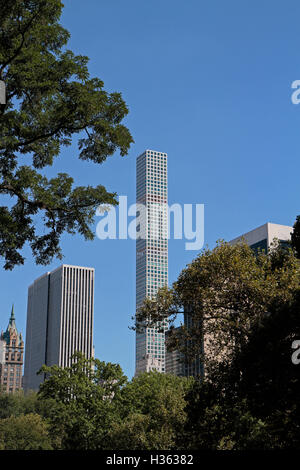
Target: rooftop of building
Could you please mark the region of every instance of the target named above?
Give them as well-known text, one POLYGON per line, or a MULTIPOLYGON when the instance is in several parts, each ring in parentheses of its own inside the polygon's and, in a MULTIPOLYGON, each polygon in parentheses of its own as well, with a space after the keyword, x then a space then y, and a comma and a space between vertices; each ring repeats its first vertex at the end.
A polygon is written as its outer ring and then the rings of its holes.
POLYGON ((157 154, 161 156, 166 156, 166 157, 168 156, 167 153, 156 150, 151 149, 147 149, 145 150, 140 154, 139 154, 137 158, 138 158, 146 154, 146 153, 150 153, 152 152, 153 154, 157 154))
POLYGON ((89 267, 80 266, 67 264, 63 264, 51 271, 48 271, 37 278, 28 286, 31 287, 35 284, 34 283, 39 281, 43 278, 49 276, 47 275, 52 274, 65 267, 70 268, 77 268, 85 270, 94 271, 95 271, 95 268, 89 267))
POLYGON ((293 227, 280 224, 272 223, 273 222, 268 222, 239 236, 233 239, 228 243, 233 244, 243 239, 247 242, 252 243, 260 240, 267 239, 270 243, 274 238, 278 238, 280 240, 290 240, 291 232, 293 231, 293 227))

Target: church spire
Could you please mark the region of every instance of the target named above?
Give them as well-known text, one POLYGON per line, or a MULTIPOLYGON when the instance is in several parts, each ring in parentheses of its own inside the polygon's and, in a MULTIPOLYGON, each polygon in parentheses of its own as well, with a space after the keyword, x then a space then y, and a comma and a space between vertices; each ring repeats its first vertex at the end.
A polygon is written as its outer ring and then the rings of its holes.
POLYGON ((11 315, 9 320, 9 324, 8 328, 11 328, 9 327, 16 329, 15 317, 14 310, 14 304, 12 304, 11 315))
POLYGON ((18 334, 18 332, 16 326, 14 310, 14 305, 12 305, 11 314, 9 319, 9 323, 7 328, 5 332, 1 335, 2 340, 3 338, 9 345, 11 335, 13 331, 14 331, 17 336, 18 334))
POLYGON ((12 304, 11 314, 10 319, 10 321, 15 321, 14 306, 14 304, 12 304))

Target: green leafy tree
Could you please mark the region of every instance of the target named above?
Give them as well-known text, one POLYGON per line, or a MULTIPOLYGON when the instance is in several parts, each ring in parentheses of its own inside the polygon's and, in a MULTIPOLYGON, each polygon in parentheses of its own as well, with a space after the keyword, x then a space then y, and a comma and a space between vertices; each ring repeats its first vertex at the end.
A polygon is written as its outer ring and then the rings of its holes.
POLYGON ((9 418, 0 419, 0 450, 52 450, 51 440, 48 432, 48 428, 47 424, 39 414, 32 414, 22 415, 15 417, 13 416, 9 418))
POLYGON ((295 251, 297 257, 300 259, 300 216, 297 216, 296 220, 293 227, 293 231, 291 234, 291 243, 295 251))
POLYGON ((168 319, 171 325, 179 315, 184 315, 190 323, 174 331, 169 340, 169 347, 181 349, 187 360, 193 360, 198 357, 205 366, 206 375, 210 374, 223 363, 223 367, 228 367, 237 351, 241 351, 247 343, 252 330, 268 315, 280 305, 288 304, 294 297, 300 286, 300 270, 299 263, 292 250, 274 246, 269 253, 254 253, 249 246, 243 243, 232 246, 221 241, 213 250, 205 249, 187 268, 183 270, 171 289, 161 289, 155 299, 146 299, 136 318, 136 328, 168 319))
POLYGON ((10 269, 25 262, 21 250, 28 242, 37 263, 48 264, 54 256, 61 257, 60 237, 64 233, 79 233, 89 240, 94 237, 91 227, 98 204, 116 204, 115 193, 108 193, 104 186, 73 187, 73 178, 64 172, 55 177, 48 179, 45 174, 45 168, 52 165, 54 158, 60 154, 63 147, 71 145, 74 136, 78 136, 78 155, 81 160, 86 160, 101 164, 118 149, 123 157, 127 154, 132 138, 128 130, 121 122, 128 112, 120 93, 107 93, 100 78, 91 78, 87 67, 88 57, 76 55, 66 47, 70 34, 59 23, 63 5, 60 0, 7 0, 1 2, 0 15, 0 80, 5 81, 7 94, 6 105, 0 105, 0 190, 3 200, 0 210, 0 256, 5 260, 4 269, 10 269), (43 223, 44 230, 38 231, 37 218, 43 223))
POLYGON ((293 340, 300 339, 299 305, 300 291, 300 264, 292 249, 282 247, 275 243, 268 253, 255 253, 244 243, 234 246, 221 242, 212 250, 204 250, 181 274, 171 289, 163 288, 158 293, 156 299, 146 299, 136 318, 136 329, 168 319, 172 323, 182 313, 189 324, 173 331, 168 346, 180 349, 185 355, 187 361, 197 358, 205 365, 204 374, 186 395, 186 418, 177 442, 178 448, 236 450, 299 447, 299 383, 297 366, 291 362, 293 340))
POLYGON ((299 292, 289 304, 281 305, 261 322, 251 333, 248 342, 240 353, 236 355, 228 370, 222 374, 219 380, 223 385, 223 392, 228 403, 233 399, 237 401, 247 400, 250 413, 265 422, 274 441, 274 446, 281 448, 299 448, 300 444, 299 432, 300 428, 300 409, 299 405, 300 385, 300 366, 292 362, 293 343, 300 340, 300 323, 299 319, 300 303, 300 297, 299 292))
POLYGON ((8 418, 13 416, 16 417, 21 415, 32 414, 39 414, 45 418, 49 409, 49 403, 39 401, 37 397, 37 393, 32 391, 25 394, 22 390, 14 393, 5 393, 7 392, 0 393, 0 419, 8 418))
POLYGON ((224 374, 222 378, 218 376, 215 377, 215 383, 204 378, 201 382, 195 381, 193 387, 186 396, 187 404, 187 417, 182 429, 179 439, 178 445, 180 449, 214 450, 253 450, 272 449, 275 445, 275 439, 267 423, 261 418, 253 413, 246 399, 236 398, 233 390, 228 390, 229 394, 224 392, 224 374))
POLYGON ((106 448, 108 436, 113 423, 118 419, 118 406, 121 390, 127 380, 119 365, 102 362, 98 360, 88 360, 80 353, 76 353, 73 357, 73 362, 70 367, 62 368, 58 366, 43 367, 40 372, 46 374, 47 380, 41 384, 38 394, 40 400, 50 403, 50 410, 47 417, 50 426, 49 431, 54 440, 56 436, 55 447, 66 449, 99 449, 106 448))
POLYGON ((176 448, 178 437, 186 420, 186 402, 185 397, 193 382, 193 379, 182 378, 166 374, 161 374, 157 372, 142 373, 125 386, 121 393, 121 398, 120 413, 121 421, 116 421, 111 431, 111 440, 110 449, 153 450, 168 450, 176 448))
POLYGON ((299 448, 299 376, 297 366, 291 361, 293 340, 300 340, 299 304, 300 292, 300 264, 292 249, 283 247, 275 243, 268 253, 255 253, 244 243, 233 246, 220 241, 213 250, 205 249, 181 274, 171 289, 161 289, 155 299, 146 299, 136 318, 136 329, 167 319, 172 323, 182 313, 188 321, 187 325, 173 330, 168 347, 177 348, 183 352, 187 361, 197 359, 206 365, 201 381, 197 381, 187 395, 186 417, 178 443, 179 448, 224 450, 299 448))
POLYGON ((197 381, 187 395, 187 417, 182 434, 181 446, 194 449, 226 449, 239 450, 262 449, 298 449, 300 444, 299 436, 300 418, 299 396, 300 392, 299 365, 292 362, 293 342, 300 339, 300 324, 299 320, 300 296, 296 293, 295 298, 290 302, 273 310, 271 315, 266 315, 259 324, 255 325, 242 349, 236 350, 232 362, 214 371, 208 380, 205 376, 201 382, 197 381))

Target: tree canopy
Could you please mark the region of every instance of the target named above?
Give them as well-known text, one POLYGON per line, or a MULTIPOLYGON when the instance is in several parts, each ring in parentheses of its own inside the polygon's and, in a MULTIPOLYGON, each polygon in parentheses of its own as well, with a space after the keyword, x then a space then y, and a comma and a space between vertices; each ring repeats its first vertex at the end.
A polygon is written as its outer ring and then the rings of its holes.
POLYGON ((186 410, 187 406, 186 396, 193 384, 193 378, 182 378, 167 374, 162 374, 155 371, 150 373, 143 373, 136 377, 124 387, 121 393, 120 422, 115 424, 111 432, 111 448, 131 449, 140 450, 144 449, 149 450, 155 449, 158 450, 175 449, 178 443, 178 437, 187 418, 186 410))
POLYGON ((61 0, 1 0, 0 17, 0 79, 6 84, 6 104, 0 105, 0 192, 2 199, 0 210, 0 255, 4 260, 4 269, 10 269, 24 262, 23 247, 28 242, 37 263, 48 264, 54 256, 61 257, 60 237, 64 233, 79 233, 86 239, 93 239, 94 235, 91 226, 97 206, 102 203, 116 204, 116 195, 107 191, 103 185, 74 187, 73 177, 63 172, 52 178, 47 178, 45 171, 61 153, 63 147, 70 146, 73 138, 78 136, 78 158, 99 164, 119 150, 122 156, 126 155, 133 140, 128 129, 121 123, 129 110, 119 92, 106 93, 102 79, 91 77, 88 70, 88 57, 74 54, 67 46, 70 34, 59 22, 63 6, 61 0), (38 230, 37 218, 41 221, 45 230, 38 230))
POLYGON ((300 216, 297 216, 296 220, 293 227, 293 231, 291 234, 291 243, 295 251, 297 257, 300 259, 300 216))
POLYGON ((183 353, 187 363, 197 360, 204 366, 204 373, 187 393, 187 415, 183 426, 182 439, 177 441, 179 448, 206 449, 274 449, 299 448, 299 435, 300 417, 299 412, 299 372, 296 364, 292 362, 293 344, 300 339, 299 303, 300 295, 300 264, 292 248, 285 247, 275 242, 268 252, 255 252, 245 243, 233 245, 220 241, 213 250, 204 249, 181 273, 171 289, 161 289, 155 298, 147 299, 137 313, 135 328, 140 329, 168 319, 172 327, 177 317, 184 316, 185 324, 173 329, 168 341, 168 349, 177 349, 183 353))
POLYGON ((52 450, 51 439, 48 433, 47 424, 39 414, 27 414, 25 415, 21 415, 17 417, 13 416, 5 419, 0 419, 0 450, 52 450))
POLYGON ((104 362, 97 360, 88 360, 80 353, 73 355, 73 362, 70 367, 62 368, 58 366, 43 367, 40 372, 46 374, 47 380, 41 384, 38 396, 40 401, 49 401, 51 411, 48 416, 51 436, 56 436, 59 445, 66 449, 87 449, 104 448, 107 444, 109 433, 114 421, 118 418, 117 404, 120 398, 120 391, 127 381, 119 365, 104 362))
POLYGON ((152 326, 159 322, 167 319, 172 324, 180 315, 185 316, 185 323, 169 337, 169 348, 182 350, 187 360, 199 357, 206 369, 206 373, 221 362, 229 364, 237 350, 241 350, 247 342, 252 329, 258 325, 280 305, 284 306, 290 302, 299 290, 300 284, 300 268, 299 263, 292 250, 275 245, 268 253, 261 252, 256 253, 245 243, 233 245, 220 241, 213 250, 204 249, 181 273, 171 289, 162 288, 154 299, 147 299, 137 313, 135 320, 135 328, 147 325, 152 326))
POLYGON ((20 393, 13 395, 0 394, 0 449, 56 449, 153 450, 188 451, 199 450, 239 450, 300 448, 300 429, 299 396, 300 391, 299 366, 292 362, 293 341, 300 338, 300 324, 299 320, 300 294, 296 292, 293 298, 275 306, 271 315, 266 315, 249 330, 247 339, 241 347, 233 349, 230 360, 223 361, 200 381, 154 372, 144 373, 128 381, 118 365, 85 359, 80 353, 75 355, 72 366, 64 369, 58 366, 44 367, 41 372, 45 374, 46 379, 37 395, 33 393, 25 397, 20 393))

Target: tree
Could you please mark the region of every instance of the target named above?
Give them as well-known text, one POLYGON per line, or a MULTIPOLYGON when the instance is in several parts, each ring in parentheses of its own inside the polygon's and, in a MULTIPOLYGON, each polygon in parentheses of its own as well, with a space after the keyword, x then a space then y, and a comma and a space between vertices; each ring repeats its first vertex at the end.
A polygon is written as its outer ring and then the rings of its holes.
POLYGON ((293 227, 293 231, 291 234, 291 243, 295 251, 297 257, 300 259, 300 216, 297 216, 296 220, 293 227))
POLYGON ((300 264, 291 248, 285 248, 275 243, 268 252, 255 253, 244 243, 232 246, 221 241, 213 250, 205 249, 181 274, 171 289, 161 289, 155 299, 146 299, 136 318, 136 328, 168 319, 172 323, 181 314, 185 315, 186 325, 174 330, 169 345, 182 351, 187 361, 195 358, 205 363, 204 374, 187 394, 186 418, 178 445, 179 448, 203 449, 264 449, 298 447, 300 422, 299 413, 299 383, 297 366, 292 363, 293 342, 300 339, 299 305, 300 293, 300 264))
POLYGON ((247 342, 250 333, 255 326, 260 324, 264 317, 272 312, 280 305, 285 305, 292 300, 300 285, 300 266, 291 249, 275 246, 267 253, 254 253, 248 245, 243 243, 232 246, 224 242, 219 242, 213 250, 205 249, 199 255, 187 268, 183 270, 171 289, 162 288, 155 299, 146 299, 136 318, 136 329, 141 325, 153 325, 157 322, 167 320, 172 324, 179 314, 184 314, 187 323, 170 335, 169 347, 181 349, 188 361, 199 357, 205 367, 207 376, 222 363, 225 368, 230 364, 235 353, 241 350, 247 342))
POLYGON ((292 301, 284 305, 280 305, 251 332, 248 342, 240 353, 236 355, 229 368, 220 379, 222 381, 224 393, 227 397, 227 402, 233 398, 237 401, 247 400, 249 411, 267 424, 270 433, 273 437, 277 447, 290 447, 299 448, 300 442, 299 434, 300 422, 299 396, 300 392, 299 365, 293 363, 292 358, 293 350, 292 346, 295 341, 300 341, 300 322, 299 318, 300 304, 300 295, 298 291, 292 301))
POLYGON ((135 450, 168 450, 175 449, 184 424, 186 420, 186 407, 187 403, 185 397, 193 383, 193 379, 182 378, 171 375, 154 372, 140 374, 138 377, 134 377, 121 391, 120 414, 121 421, 115 421, 110 434, 111 439, 110 448, 124 450, 128 449, 135 450))
POLYGON ((51 450, 52 448, 50 436, 49 436, 46 422, 37 414, 28 414, 26 415, 21 415, 17 417, 12 416, 12 417, 4 419, 0 419, 0 450, 51 450))
POLYGON ((0 393, 0 419, 4 419, 13 416, 17 417, 23 414, 39 413, 40 409, 39 404, 37 400, 37 395, 34 391, 26 395, 21 391, 13 393, 0 393))
POLYGON ((55 447, 66 449, 79 449, 88 450, 106 448, 109 433, 114 421, 118 419, 118 405, 120 397, 120 392, 127 380, 119 365, 102 362, 98 360, 87 360, 81 353, 77 353, 72 357, 72 366, 64 368, 55 365, 50 367, 43 366, 40 372, 46 374, 47 380, 40 385, 38 396, 41 401, 47 400, 51 402, 50 411, 47 418, 50 424, 49 431, 53 439, 56 437, 55 447))
POLYGON ((27 242, 38 264, 48 264, 54 256, 61 257, 60 237, 65 232, 72 234, 79 232, 86 239, 93 239, 94 235, 91 228, 96 208, 101 204, 116 204, 115 193, 108 193, 104 186, 73 187, 73 178, 64 172, 49 180, 45 175, 45 168, 52 165, 54 158, 60 154, 62 147, 71 145, 73 136, 79 135, 78 146, 79 158, 100 164, 119 149, 122 156, 126 155, 133 140, 127 128, 121 123, 128 111, 120 93, 106 93, 102 80, 88 76, 88 57, 75 54, 66 48, 70 34, 59 23, 63 5, 60 0, 6 0, 1 2, 0 15, 0 80, 5 81, 7 94, 6 105, 0 105, 0 190, 3 200, 0 210, 0 256, 5 260, 4 269, 10 269, 25 262, 21 251, 27 242), (47 233, 39 232, 37 221, 39 216, 47 233))
POLYGON ((276 449, 299 448, 300 442, 299 436, 300 420, 299 395, 300 391, 299 366, 292 362, 293 342, 300 339, 300 323, 299 319, 300 295, 296 293, 294 299, 283 306, 279 305, 270 315, 266 315, 252 330, 242 350, 236 350, 231 363, 219 368, 209 380, 205 377, 201 382, 197 381, 187 395, 187 418, 183 429, 181 447, 196 449, 233 449, 237 450, 262 449, 276 449))

